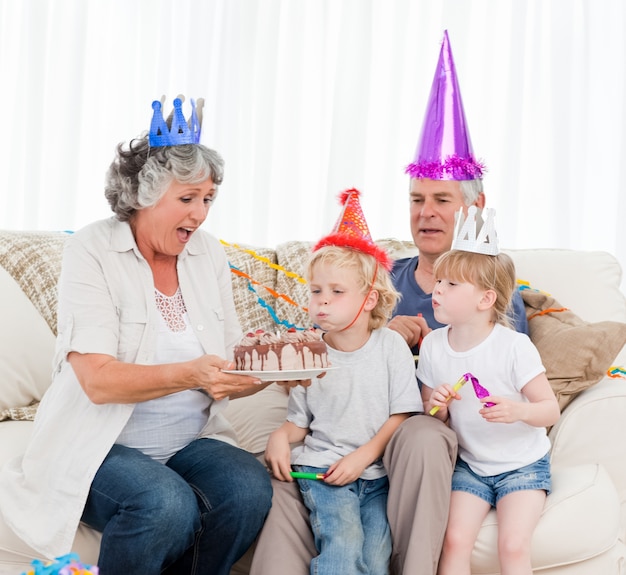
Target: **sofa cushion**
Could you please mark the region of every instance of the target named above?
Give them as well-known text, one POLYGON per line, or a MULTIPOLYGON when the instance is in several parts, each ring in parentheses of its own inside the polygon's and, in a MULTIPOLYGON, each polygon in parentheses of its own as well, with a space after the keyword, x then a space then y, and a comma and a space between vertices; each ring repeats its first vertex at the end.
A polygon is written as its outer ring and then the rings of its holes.
POLYGON ((520 249, 518 250, 505 250, 514 260, 518 278, 527 282, 532 286, 556 297, 559 302, 586 321, 593 322, 608 320, 626 322, 625 294, 620 290, 622 272, 619 262, 612 254, 602 251, 590 251, 559 249, 520 249))
POLYGON ((309 288, 304 277, 306 265, 313 246, 312 242, 300 241, 293 241, 280 244, 276 247, 277 260, 281 268, 277 276, 276 289, 279 294, 289 294, 289 300, 282 298, 278 299, 276 307, 278 317, 284 329, 293 326, 297 328, 307 328, 313 325, 308 315, 309 288))
POLYGON ((55 337, 49 326, 25 294, 22 288, 4 268, 0 267, 0 292, 3 303, 2 320, 3 325, 0 331, 0 396, 0 411, 3 419, 11 416, 10 408, 22 408, 40 400, 50 384, 55 341, 55 337))
POLYGON ((57 284, 60 271, 64 244, 68 236, 68 233, 54 232, 0 231, 0 264, 14 279, 47 323, 51 331, 56 335, 57 325, 57 284))
MULTIPOLYGON (((615 545, 620 530, 620 518, 619 499, 614 486, 606 470, 599 464, 586 464, 570 467, 556 467, 552 469, 553 491, 547 499, 539 522, 533 534, 531 556, 534 569, 542 573, 545 568, 577 563, 600 555, 615 545)), ((497 555, 497 521, 496 512, 492 509, 484 520, 472 554, 472 574, 491 574, 500 573, 497 555)), ((597 573, 592 570, 585 573, 597 573)))
POLYGON ((2 300, 11 304, 3 306, 3 325, 0 331, 0 372, 2 376, 0 383, 0 419, 13 418, 32 418, 35 409, 26 407, 39 401, 50 383, 55 340, 57 315, 57 283, 61 265, 63 246, 69 234, 57 232, 0 231, 0 292, 2 300))
POLYGON ((263 455, 269 435, 285 421, 287 414, 288 393, 281 385, 273 384, 253 395, 231 400, 223 413, 236 431, 239 446, 257 456, 263 455))
POLYGON ((273 294, 276 287, 276 254, 274 250, 266 248, 254 248, 244 245, 232 244, 222 241, 231 269, 233 296, 241 327, 244 332, 260 329, 272 332, 274 323, 272 313, 275 303, 273 294))
POLYGON ((35 401, 27 406, 19 407, 10 407, 0 411, 0 421, 8 420, 19 421, 34 421, 35 416, 40 402, 35 401))
POLYGON ((584 321, 548 294, 532 289, 522 289, 521 294, 526 306, 531 340, 538 349, 551 385, 557 397, 561 411, 578 394, 601 380, 626 342, 626 323, 611 321, 605 321, 592 323, 584 321))

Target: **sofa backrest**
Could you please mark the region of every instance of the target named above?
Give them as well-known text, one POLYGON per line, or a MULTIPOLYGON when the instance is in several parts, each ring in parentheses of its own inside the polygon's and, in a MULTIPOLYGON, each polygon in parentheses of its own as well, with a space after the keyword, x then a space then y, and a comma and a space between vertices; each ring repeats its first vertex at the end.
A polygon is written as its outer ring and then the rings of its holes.
POLYGON ((622 271, 618 260, 611 254, 601 251, 581 251, 562 249, 534 249, 532 250, 506 250, 515 262, 518 279, 529 282, 532 287, 549 293, 562 304, 569 308, 586 321, 593 322, 610 320, 626 322, 626 297, 620 290, 622 271))
MULTIPOLYGON (((40 400, 50 381, 52 359, 56 329, 56 283, 59 273, 63 245, 69 235, 58 232, 0 231, 0 297, 3 303, 2 324, 0 328, 0 412, 12 407, 21 407, 40 400)), ((233 270, 232 278, 233 292, 243 330, 265 329, 269 331, 285 328, 289 325, 310 326, 310 321, 307 315, 308 289, 302 277, 312 243, 303 241, 280 244, 276 249, 223 243, 233 270)), ((566 250, 533 249, 509 251, 517 266, 518 277, 537 289, 548 292, 586 321, 614 320, 626 323, 626 299, 620 290, 621 270, 618 261, 609 253, 566 250)), ((416 254, 416 250, 412 243, 393 239, 379 240, 394 258, 416 254)), ((626 355, 623 349, 619 365, 626 365, 626 355)))

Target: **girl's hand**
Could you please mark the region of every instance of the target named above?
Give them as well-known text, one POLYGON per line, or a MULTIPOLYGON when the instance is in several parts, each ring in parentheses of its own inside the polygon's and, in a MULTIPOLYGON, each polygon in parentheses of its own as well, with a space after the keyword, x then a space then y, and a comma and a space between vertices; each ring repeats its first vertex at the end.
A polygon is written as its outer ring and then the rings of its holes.
POLYGON ((513 423, 522 420, 525 409, 528 404, 497 396, 489 396, 479 400, 483 405, 479 412, 482 417, 487 421, 495 423, 513 423), (486 407, 484 403, 492 403, 491 407, 486 407))
POLYGON ((446 413, 450 402, 452 399, 460 400, 462 396, 455 391, 454 390, 453 386, 449 384, 443 384, 433 390, 428 399, 427 411, 430 411, 433 407, 438 406, 440 412, 446 413))
POLYGON ((511 423, 520 421, 535 427, 547 427, 555 424, 560 415, 559 406, 545 373, 541 373, 526 384, 522 389, 522 393, 528 401, 527 402, 517 401, 497 396, 488 397, 481 399, 481 403, 491 402, 495 404, 491 407, 484 407, 478 411, 486 421, 497 423, 511 423))

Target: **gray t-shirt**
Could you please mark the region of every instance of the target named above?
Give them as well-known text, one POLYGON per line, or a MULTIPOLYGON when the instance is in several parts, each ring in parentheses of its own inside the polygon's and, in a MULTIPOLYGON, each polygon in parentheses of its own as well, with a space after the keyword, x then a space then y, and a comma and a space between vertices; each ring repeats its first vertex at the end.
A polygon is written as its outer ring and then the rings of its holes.
MULTIPOLYGON (((326 468, 372 439, 392 414, 424 411, 417 383, 413 356, 404 339, 397 333, 387 328, 381 328, 373 331, 365 345, 353 352, 342 352, 329 347, 328 354, 333 370, 328 371, 325 377, 314 381, 309 388, 297 387, 290 391, 287 419, 298 427, 308 428, 309 432, 302 445, 293 449, 291 462, 295 464, 326 468)), ((361 478, 371 480, 386 475, 381 459, 366 468, 361 478)))

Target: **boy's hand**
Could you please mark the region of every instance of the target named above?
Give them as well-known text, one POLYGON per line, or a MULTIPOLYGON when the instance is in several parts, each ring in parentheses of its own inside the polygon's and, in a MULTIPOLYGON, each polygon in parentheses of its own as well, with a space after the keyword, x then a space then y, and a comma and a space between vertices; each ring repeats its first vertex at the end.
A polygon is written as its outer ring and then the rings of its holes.
POLYGON ((369 464, 366 456, 357 449, 353 452, 347 455, 329 467, 325 475, 324 481, 329 484, 338 486, 345 485, 354 481, 360 477, 364 470, 369 464))
POLYGON ((291 470, 291 454, 290 445, 286 434, 279 429, 270 434, 264 456, 266 462, 274 477, 282 481, 292 482, 293 480, 290 474, 291 470))

